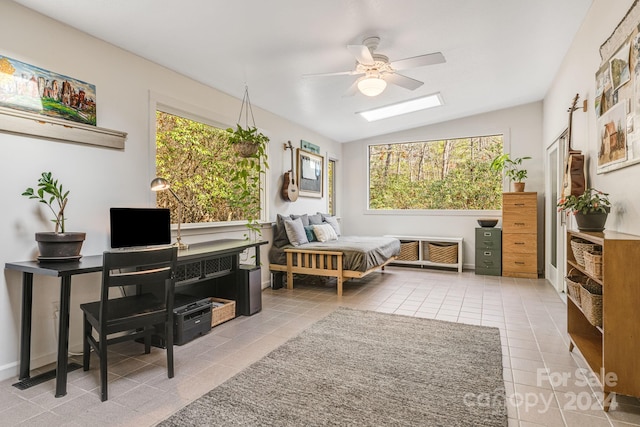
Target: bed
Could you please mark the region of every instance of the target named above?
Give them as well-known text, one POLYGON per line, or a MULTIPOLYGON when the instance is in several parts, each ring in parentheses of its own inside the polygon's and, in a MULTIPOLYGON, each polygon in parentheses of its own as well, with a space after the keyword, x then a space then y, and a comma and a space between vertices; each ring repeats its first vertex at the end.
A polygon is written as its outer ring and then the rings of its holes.
MULTIPOLYGON (((278 220, 274 228, 274 241, 269 253, 270 271, 276 275, 275 280, 281 282, 282 275, 286 273, 286 281, 288 290, 293 288, 293 274, 302 274, 316 276, 335 277, 337 282, 337 295, 341 296, 343 292, 343 282, 353 278, 361 278, 378 269, 383 269, 389 263, 396 259, 400 251, 400 240, 391 237, 351 236, 340 235, 334 240, 320 242, 316 241, 295 245, 290 242, 284 229, 284 223, 285 217, 278 215, 278 220)), ((325 215, 323 221, 331 218, 325 215)))

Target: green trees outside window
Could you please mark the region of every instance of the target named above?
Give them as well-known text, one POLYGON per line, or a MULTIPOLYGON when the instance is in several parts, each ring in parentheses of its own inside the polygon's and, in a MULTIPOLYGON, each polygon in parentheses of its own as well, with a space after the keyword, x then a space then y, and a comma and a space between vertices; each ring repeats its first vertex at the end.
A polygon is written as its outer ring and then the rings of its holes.
MULTIPOLYGON (((157 110, 156 115, 156 175, 168 180, 174 190, 186 204, 182 208, 183 223, 203 223, 237 221, 253 218, 256 212, 260 212, 260 196, 258 186, 249 198, 243 192, 231 179, 234 172, 242 165, 236 152, 228 141, 228 134, 226 130, 193 120, 157 110), (247 205, 246 200, 252 201, 247 205)), ((159 192, 157 196, 157 207, 171 208, 172 222, 176 223, 177 201, 167 192, 159 192)), ((260 173, 247 166, 246 172, 252 179, 261 180, 260 173)))
POLYGON ((502 175, 490 169, 491 160, 503 152, 503 135, 475 137, 418 142, 371 145, 369 149, 369 209, 375 210, 432 209, 455 210, 488 210, 501 209, 502 183, 502 175))

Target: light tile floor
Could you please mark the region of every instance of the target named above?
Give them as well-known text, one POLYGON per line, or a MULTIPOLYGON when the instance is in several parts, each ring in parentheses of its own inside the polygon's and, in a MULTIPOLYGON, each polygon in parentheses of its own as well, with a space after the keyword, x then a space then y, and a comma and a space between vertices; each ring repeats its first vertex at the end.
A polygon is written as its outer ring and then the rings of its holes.
POLYGON ((347 282, 343 298, 335 297, 335 282, 314 278, 303 284, 298 279, 295 289, 264 290, 262 312, 248 317, 239 317, 215 328, 208 334, 175 349, 176 375, 172 380, 166 378, 165 351, 153 348, 151 355, 144 355, 139 343, 123 343, 111 348, 109 364, 109 400, 103 403, 99 400, 97 362, 88 373, 78 369, 69 374, 68 395, 62 398, 53 398, 54 380, 20 392, 11 385, 16 378, 0 382, 0 425, 57 426, 152 426, 240 371, 339 306, 498 327, 502 337, 504 376, 508 402, 509 426, 640 426, 640 400, 619 395, 609 413, 603 412, 597 397, 601 393, 578 351, 569 354, 566 330, 566 304, 547 281, 474 275, 472 271, 459 274, 454 272, 389 266, 384 273, 374 273, 363 279, 347 282))

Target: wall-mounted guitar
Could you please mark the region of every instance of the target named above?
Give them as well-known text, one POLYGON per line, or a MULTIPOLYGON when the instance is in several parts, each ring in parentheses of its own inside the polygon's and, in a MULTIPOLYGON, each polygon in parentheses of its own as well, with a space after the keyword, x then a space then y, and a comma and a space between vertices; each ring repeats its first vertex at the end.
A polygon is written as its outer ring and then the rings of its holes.
POLYGON ((298 199, 298 187, 295 180, 294 169, 294 151, 290 140, 288 144, 284 144, 285 152, 287 149, 291 150, 291 169, 284 174, 283 181, 283 186, 281 192, 283 199, 293 202, 298 199))
MULTIPOLYGON (((567 134, 567 155, 565 159, 565 169, 562 193, 562 197, 566 197, 570 195, 578 196, 583 194, 586 188, 586 162, 585 157, 580 150, 574 150, 571 145, 572 141, 572 116, 574 111, 578 109, 576 105, 580 94, 576 94, 574 98, 571 106, 568 110, 569 114, 569 122, 567 134)), ((585 111, 587 110, 583 107, 585 111)))

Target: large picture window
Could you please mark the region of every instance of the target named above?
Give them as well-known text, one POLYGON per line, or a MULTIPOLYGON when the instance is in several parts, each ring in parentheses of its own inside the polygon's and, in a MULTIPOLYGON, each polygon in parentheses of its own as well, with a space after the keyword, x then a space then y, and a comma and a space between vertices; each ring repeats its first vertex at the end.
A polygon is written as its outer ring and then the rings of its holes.
POLYGON ((491 135, 464 138, 404 143, 381 144, 369 146, 369 195, 368 206, 370 210, 488 210, 501 209, 502 175, 489 169, 492 159, 503 152, 503 135, 491 135))
MULTIPOLYGON (((245 220, 256 208, 260 210, 261 200, 259 190, 249 198, 242 195, 242 190, 229 181, 232 171, 241 166, 236 153, 227 140, 227 132, 223 129, 189 118, 171 114, 161 111, 156 111, 156 175, 167 179, 171 187, 184 202, 182 209, 182 223, 210 223, 240 221, 245 220), (247 207, 245 200, 253 201, 247 207)), ((176 224, 177 200, 168 192, 158 192, 157 197, 157 207, 171 208, 172 222, 176 224)), ((253 169, 247 168, 247 173, 255 179, 261 179, 260 174, 253 169)))

